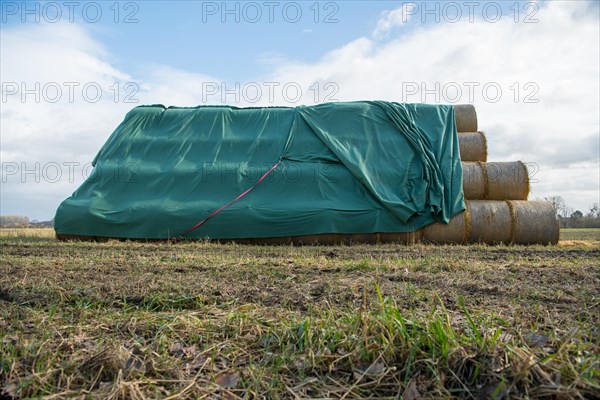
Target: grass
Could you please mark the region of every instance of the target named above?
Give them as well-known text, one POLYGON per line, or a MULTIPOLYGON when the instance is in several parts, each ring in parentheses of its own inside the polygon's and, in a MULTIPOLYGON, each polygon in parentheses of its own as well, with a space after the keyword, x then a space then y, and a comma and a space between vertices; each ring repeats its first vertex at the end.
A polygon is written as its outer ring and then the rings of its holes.
POLYGON ((373 245, 322 247, 286 247, 223 245, 199 242, 150 244, 110 241, 106 243, 56 242, 46 229, 35 235, 0 230, 0 385, 6 397, 91 398, 401 398, 594 398, 600 391, 600 317, 600 252, 596 242, 574 239, 552 247, 425 246, 373 245))
POLYGON ((564 229, 564 228, 560 230, 560 236, 561 240, 579 240, 600 241, 600 228, 572 228, 564 229))

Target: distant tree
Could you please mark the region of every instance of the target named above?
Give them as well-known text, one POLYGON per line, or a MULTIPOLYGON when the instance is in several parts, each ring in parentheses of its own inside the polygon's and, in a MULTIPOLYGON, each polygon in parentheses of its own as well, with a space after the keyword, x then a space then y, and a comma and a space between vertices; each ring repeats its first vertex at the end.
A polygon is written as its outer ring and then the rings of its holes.
POLYGON ((0 216, 0 227, 12 228, 27 227, 29 226, 29 218, 24 216, 13 215, 11 216, 0 216))
POLYGON ((598 203, 594 203, 590 208, 588 215, 590 217, 600 217, 600 206, 598 203))
POLYGON ((560 196, 549 196, 544 198, 544 200, 550 203, 554 208, 558 214, 564 217, 566 216, 566 205, 564 199, 560 196))
POLYGON ((574 211, 576 212, 571 213, 570 218, 573 219, 579 219, 584 217, 582 216, 584 216, 582 212, 578 210, 574 211))
POLYGON ((597 204, 593 204, 590 208, 589 212, 585 215, 579 210, 569 213, 569 217, 559 216, 560 220, 561 226, 565 228, 600 228, 600 210, 597 204))

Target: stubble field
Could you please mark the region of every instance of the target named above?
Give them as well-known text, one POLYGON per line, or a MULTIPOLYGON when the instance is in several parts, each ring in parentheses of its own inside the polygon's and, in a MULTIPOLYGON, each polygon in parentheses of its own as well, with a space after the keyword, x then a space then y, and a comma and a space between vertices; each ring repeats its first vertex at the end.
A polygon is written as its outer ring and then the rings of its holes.
POLYGON ((0 230, 0 398, 46 397, 51 398, 408 398, 597 398, 600 387, 600 242, 587 232, 582 239, 572 232, 557 247, 483 246, 379 245, 279 247, 192 242, 168 243, 118 242, 95 243, 55 241, 52 229, 0 230))

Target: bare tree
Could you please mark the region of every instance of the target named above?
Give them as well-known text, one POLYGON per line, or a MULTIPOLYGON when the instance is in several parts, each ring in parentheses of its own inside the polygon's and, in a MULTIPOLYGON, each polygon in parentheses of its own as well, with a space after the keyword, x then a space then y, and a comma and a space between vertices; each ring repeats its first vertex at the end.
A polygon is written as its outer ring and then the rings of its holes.
POLYGON ((560 216, 566 217, 566 208, 567 210, 566 204, 564 200, 561 196, 549 196, 544 198, 544 200, 552 204, 552 205, 560 216))
POLYGON ((590 217, 596 217, 596 218, 600 217, 600 206, 598 203, 594 203, 590 208, 590 209, 587 215, 590 217))
POLYGON ((28 227, 29 225, 29 218, 24 216, 12 215, 14 216, 0 216, 0 227, 14 228, 23 227, 28 227))

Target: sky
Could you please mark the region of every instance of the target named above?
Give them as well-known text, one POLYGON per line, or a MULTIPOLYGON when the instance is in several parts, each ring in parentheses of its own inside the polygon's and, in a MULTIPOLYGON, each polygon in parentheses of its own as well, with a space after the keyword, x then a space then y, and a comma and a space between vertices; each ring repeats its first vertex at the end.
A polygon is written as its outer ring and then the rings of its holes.
POLYGON ((332 101, 379 100, 449 104, 473 103, 478 111, 479 128, 487 133, 490 161, 525 161, 532 177, 530 199, 561 195, 571 209, 586 212, 600 197, 600 1, 463 1, 447 2, 365 1, 228 1, 72 1, 30 2, 1 0, 0 5, 0 158, 2 177, 0 185, 0 215, 25 215, 38 220, 52 219, 59 203, 70 195, 90 173, 93 157, 130 109, 141 104, 192 106, 203 104, 227 104, 239 106, 301 105, 332 101))

